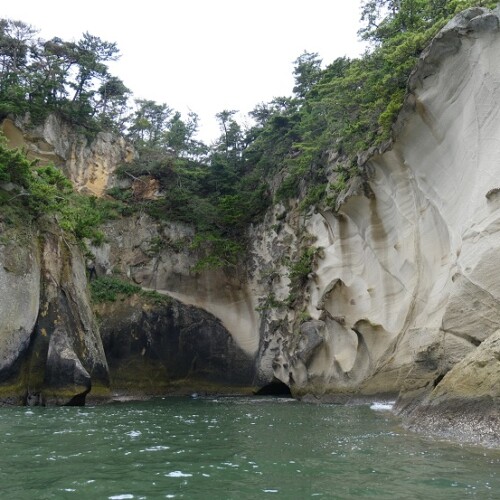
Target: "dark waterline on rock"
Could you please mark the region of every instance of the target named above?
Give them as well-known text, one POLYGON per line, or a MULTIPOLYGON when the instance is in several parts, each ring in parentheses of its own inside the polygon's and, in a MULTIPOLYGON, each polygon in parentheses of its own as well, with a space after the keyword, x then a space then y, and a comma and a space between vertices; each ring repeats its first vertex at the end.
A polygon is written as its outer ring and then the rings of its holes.
POLYGON ((470 497, 484 499, 498 498, 500 487, 500 451, 431 440, 402 430, 397 419, 383 406, 343 406, 302 404, 289 398, 181 398, 80 408, 0 408, 0 476, 2 497, 19 499, 46 498, 97 498, 120 499, 165 498, 209 499, 228 498, 246 499, 270 496, 289 499, 314 498, 420 498, 447 499, 470 497))

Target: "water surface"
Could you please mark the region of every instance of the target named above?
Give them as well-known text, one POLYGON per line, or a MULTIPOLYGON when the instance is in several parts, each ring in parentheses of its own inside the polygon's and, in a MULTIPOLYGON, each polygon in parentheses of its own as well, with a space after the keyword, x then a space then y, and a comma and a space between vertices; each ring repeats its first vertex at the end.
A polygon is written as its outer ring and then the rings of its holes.
POLYGON ((367 406, 308 405, 285 399, 267 398, 248 398, 184 399, 180 398, 82 408, 0 408, 0 490, 2 498, 11 499, 87 498, 100 499, 183 498, 187 499, 316 498, 356 499, 361 498, 387 499, 402 498, 425 499, 500 499, 500 451, 461 445, 425 438, 400 429, 399 420, 386 411, 377 411, 367 406))

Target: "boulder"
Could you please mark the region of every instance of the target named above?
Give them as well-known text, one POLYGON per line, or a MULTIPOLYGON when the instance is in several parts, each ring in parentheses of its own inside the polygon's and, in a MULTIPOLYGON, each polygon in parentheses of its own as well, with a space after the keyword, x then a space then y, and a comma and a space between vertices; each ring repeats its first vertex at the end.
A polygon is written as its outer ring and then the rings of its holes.
POLYGON ((489 446, 500 447, 500 329, 492 335, 450 370, 442 379, 438 379, 431 392, 416 405, 397 405, 399 413, 406 417, 406 425, 411 429, 447 438, 489 446))

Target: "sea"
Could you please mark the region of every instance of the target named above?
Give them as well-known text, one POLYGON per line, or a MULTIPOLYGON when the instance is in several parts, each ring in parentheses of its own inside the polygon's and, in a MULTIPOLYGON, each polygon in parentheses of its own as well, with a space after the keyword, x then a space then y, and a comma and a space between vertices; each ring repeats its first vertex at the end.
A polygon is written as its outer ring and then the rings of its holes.
POLYGON ((500 450, 460 444, 415 434, 404 429, 387 402, 353 406, 302 403, 289 398, 267 397, 185 397, 81 407, 0 407, 0 498, 5 499, 199 499, 434 499, 500 499, 500 450))

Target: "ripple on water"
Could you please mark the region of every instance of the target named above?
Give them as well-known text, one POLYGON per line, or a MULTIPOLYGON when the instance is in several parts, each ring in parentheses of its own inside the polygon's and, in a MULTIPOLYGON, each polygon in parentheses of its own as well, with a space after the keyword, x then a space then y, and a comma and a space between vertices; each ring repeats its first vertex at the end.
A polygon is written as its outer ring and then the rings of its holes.
POLYGON ((154 446, 139 450, 141 452, 152 452, 169 450, 170 448, 169 446, 157 445, 159 446, 154 446))
POLYGON ((210 399, 181 398, 110 406, 75 408, 30 408, 27 415, 25 409, 0 408, 0 466, 1 498, 23 500, 38 498, 103 498, 107 499, 178 498, 237 498, 242 500, 263 497, 292 498, 331 497, 333 491, 338 498, 352 500, 369 496, 375 498, 430 498, 444 500, 451 498, 496 499, 500 490, 500 451, 461 446, 422 438, 401 429, 397 418, 367 406, 343 407, 328 405, 286 404, 272 399, 255 402, 251 400, 221 398, 215 406, 210 399))

